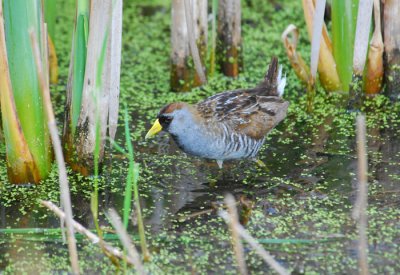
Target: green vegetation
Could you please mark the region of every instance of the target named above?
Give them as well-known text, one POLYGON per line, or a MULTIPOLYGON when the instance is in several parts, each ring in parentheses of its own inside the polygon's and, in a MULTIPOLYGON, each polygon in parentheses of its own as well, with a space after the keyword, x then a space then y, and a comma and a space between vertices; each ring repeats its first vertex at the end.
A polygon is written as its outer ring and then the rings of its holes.
POLYGON ((337 65, 337 69, 342 85, 342 89, 345 91, 349 91, 349 86, 352 79, 353 70, 353 66, 354 38, 357 19, 357 15, 359 0, 352 0, 348 1, 332 1, 332 35, 333 53, 337 65))
MULTIPOLYGON (((37 183, 49 173, 52 160, 50 139, 46 124, 37 73, 28 31, 32 29, 41 40, 44 32, 42 28, 43 23, 42 19, 43 13, 40 0, 30 1, 28 5, 25 1, 16 1, 4 1, 4 27, 4 31, 4 35, 1 39, 5 39, 5 46, 2 41, 1 49, 2 61, 2 77, 1 81, 2 91, 2 117, 5 141, 7 146, 8 170, 11 182, 18 183, 37 183), (5 48, 7 52, 5 57, 5 48)), ((44 45, 40 43, 42 56, 44 45)), ((45 72, 49 70, 44 67, 45 72)))
POLYGON ((81 109, 82 95, 83 89, 83 85, 85 73, 87 50, 87 46, 89 26, 89 8, 90 0, 79 0, 77 4, 76 15, 76 22, 73 39, 74 43, 72 53, 73 53, 71 61, 73 65, 73 69, 71 74, 72 90, 71 120, 71 125, 72 133, 74 136, 76 127, 78 123, 79 116, 81 109))
MULTIPOLYGON (((246 70, 236 79, 229 79, 216 72, 205 86, 186 93, 175 93, 169 90, 169 33, 170 15, 167 5, 160 1, 156 4, 125 1, 124 16, 123 57, 121 83, 121 102, 126 102, 130 120, 128 136, 134 142, 135 160, 140 166, 140 177, 138 184, 148 246, 152 257, 144 267, 153 274, 185 274, 210 272, 236 274, 228 227, 215 213, 214 204, 222 203, 224 192, 231 192, 238 196, 243 195, 255 202, 247 229, 287 268, 298 273, 317 274, 341 274, 356 273, 356 226, 350 216, 354 195, 356 159, 354 153, 355 132, 354 125, 356 114, 347 112, 340 94, 326 95, 320 87, 316 93, 313 113, 308 115, 306 91, 291 69, 280 39, 281 33, 289 22, 296 22, 304 41, 306 30, 300 3, 293 1, 269 2, 253 0, 251 8, 243 2, 243 55, 246 70), (278 56, 288 77, 285 98, 291 102, 288 118, 270 134, 259 156, 268 169, 261 168, 248 161, 227 163, 221 174, 214 163, 186 156, 169 144, 167 136, 160 135, 158 139, 145 141, 144 136, 159 108, 171 101, 196 102, 219 91, 253 86, 261 80, 272 55, 278 56)), ((7 274, 64 272, 69 270, 68 252, 59 234, 59 221, 54 215, 38 205, 37 199, 59 201, 57 168, 53 167, 47 180, 40 185, 27 188, 10 184, 7 180, 4 144, 0 144, 0 195, 1 224, 6 231, 0 230, 0 270, 7 274), (31 236, 17 228, 47 228, 31 236)), ((399 221, 400 105, 391 103, 386 97, 380 95, 365 102, 361 110, 367 114, 370 170, 369 209, 370 274, 394 274, 400 270, 399 256, 399 221)), ((85 178, 68 171, 75 218, 90 229, 94 230, 90 204, 94 181, 98 183, 99 201, 98 222, 104 233, 103 238, 111 242, 114 238, 104 214, 109 207, 127 211, 124 195, 132 166, 132 160, 118 150, 113 150, 99 178, 85 178)), ((58 35, 55 42, 60 56, 60 85, 53 87, 53 98, 59 122, 63 116, 65 96, 64 87, 67 81, 72 24, 74 12, 70 4, 63 3, 59 8, 65 12, 59 18, 64 24, 56 25, 58 35)), ((97 246, 78 237, 80 266, 84 273, 115 273, 116 268, 97 246)), ((246 263, 253 274, 264 274, 269 271, 261 259, 246 247, 246 263)), ((121 110, 116 141, 126 152, 130 141, 126 139, 124 124, 125 113, 121 110)), ((129 224, 128 228, 136 246, 140 245, 138 226, 129 224)), ((305 60, 309 59, 309 48, 302 46, 301 53, 305 60)))

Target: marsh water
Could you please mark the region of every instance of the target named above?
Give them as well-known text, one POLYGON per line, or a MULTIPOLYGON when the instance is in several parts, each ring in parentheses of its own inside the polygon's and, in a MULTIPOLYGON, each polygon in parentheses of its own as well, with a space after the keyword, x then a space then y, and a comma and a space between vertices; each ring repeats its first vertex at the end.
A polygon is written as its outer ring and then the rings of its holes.
MULTIPOLYGON (((306 37, 300 4, 289 1, 271 1, 257 9, 244 4, 243 25, 245 73, 237 79, 230 79, 217 74, 207 85, 187 93, 177 94, 169 90, 169 31, 169 10, 167 4, 147 5, 125 1, 124 16, 124 42, 121 84, 121 107, 129 109, 131 136, 134 142, 135 160, 140 166, 139 188, 141 205, 146 224, 146 235, 152 257, 146 267, 151 274, 237 274, 228 227, 217 214, 226 193, 234 193, 243 223, 249 231, 277 260, 296 274, 357 274, 357 224, 351 217, 357 186, 357 160, 355 148, 355 118, 357 113, 347 111, 340 96, 326 95, 319 89, 313 113, 307 114, 305 90, 291 70, 279 38, 287 21, 298 22, 302 35, 306 37), (151 140, 143 140, 160 107, 171 101, 195 102, 218 91, 255 86, 262 77, 271 55, 278 55, 289 78, 285 96, 291 103, 287 118, 268 137, 259 155, 265 167, 248 160, 226 162, 221 170, 215 162, 188 156, 181 152, 165 133, 151 140)), ((69 270, 68 251, 60 233, 60 221, 51 213, 39 205, 39 199, 59 202, 58 177, 55 166, 48 179, 38 186, 14 186, 7 182, 4 143, 0 148, 0 273, 11 274, 63 273, 69 270)), ((400 106, 381 96, 366 101, 363 111, 367 116, 369 184, 368 213, 369 261, 371 274, 398 274, 400 270, 400 143, 400 106)), ((122 214, 128 159, 109 147, 99 180, 99 221, 105 233, 105 239, 118 247, 119 243, 104 213, 112 207, 122 214)), ((95 227, 90 202, 94 179, 82 177, 69 171, 74 218, 92 231, 95 227)), ((80 266, 85 274, 115 273, 117 269, 97 246, 78 236, 80 266)), ((60 52, 60 85, 51 88, 58 120, 62 125, 70 36, 68 26, 58 26, 62 34, 56 42, 60 52)), ((252 274, 272 273, 268 266, 245 244, 246 262, 252 274)), ((129 231, 138 247, 136 216, 133 212, 129 231)), ((123 147, 125 140, 121 115, 116 141, 123 147)), ((60 16, 60 21, 72 22, 73 10, 60 16)), ((70 6, 64 4, 63 10, 68 11, 70 6)))
MULTIPOLYGON (((339 272, 356 273, 356 228, 350 217, 355 194, 357 161, 354 151, 354 138, 335 139, 336 133, 326 130, 326 124, 311 135, 305 126, 297 131, 303 134, 292 140, 294 134, 285 132, 284 127, 279 127, 280 134, 268 139, 259 157, 267 166, 261 167, 250 161, 228 161, 221 170, 212 162, 190 157, 180 152, 165 133, 150 143, 136 144, 136 161, 144 167, 140 182, 141 204, 144 211, 146 228, 150 241, 150 248, 156 255, 159 249, 164 249, 183 258, 172 257, 164 268, 160 266, 159 272, 175 273, 199 266, 198 273, 204 270, 210 273, 225 271, 236 273, 232 263, 216 261, 223 249, 230 249, 229 236, 224 224, 217 217, 216 209, 222 204, 223 195, 228 192, 234 194, 238 200, 252 205, 252 211, 246 211, 247 226, 283 264, 300 274, 312 270, 324 273, 340 264, 339 272), (193 267, 187 266, 187 253, 210 259, 209 265, 204 269, 193 259, 193 267), (175 270, 167 265, 178 264, 175 270), (278 220, 285 225, 282 229, 278 220), (221 229, 227 235, 222 237, 221 229), (182 240, 185 235, 188 243, 182 240)), ((377 239, 369 246, 371 263, 377 273, 395 274, 399 269, 398 263, 399 219, 400 153, 399 131, 393 128, 383 131, 370 129, 369 150, 370 188, 369 207, 383 214, 372 213, 370 234, 377 239), (378 238, 379 234, 391 227, 392 233, 387 232, 389 240, 378 238), (387 213, 391 208, 395 213, 387 213)), ((51 273, 58 270, 57 261, 67 262, 67 251, 60 234, 39 230, 60 227, 59 220, 35 202, 42 194, 33 186, 17 187, 8 186, 9 189, 17 189, 12 205, 0 204, 0 228, 34 228, 37 232, 9 234, 0 230, 1 241, 0 256, 1 269, 6 271, 9 265, 17 270, 34 271, 47 270, 46 265, 37 267, 36 262, 49 261, 51 273), (28 190, 33 197, 21 195, 28 190), (52 262, 51 257, 62 258, 52 262)), ((122 209, 124 177, 120 173, 126 165, 125 158, 114 153, 112 160, 103 167, 100 210, 103 214, 109 208, 122 209), (120 175, 117 179, 115 173, 120 175)), ((90 207, 90 180, 70 176, 76 181, 72 190, 72 198, 76 220, 88 228, 95 228, 90 207)), ((259 263, 249 268, 255 273, 268 271, 268 267, 259 263)), ((98 263, 86 272, 111 272, 98 263)), ((106 227, 110 225, 102 214, 100 224, 106 227)), ((101 252, 97 251, 91 255, 101 261, 101 252)), ((130 231, 136 233, 136 227, 132 224, 130 231)), ((88 245, 80 238, 80 246, 88 245)))

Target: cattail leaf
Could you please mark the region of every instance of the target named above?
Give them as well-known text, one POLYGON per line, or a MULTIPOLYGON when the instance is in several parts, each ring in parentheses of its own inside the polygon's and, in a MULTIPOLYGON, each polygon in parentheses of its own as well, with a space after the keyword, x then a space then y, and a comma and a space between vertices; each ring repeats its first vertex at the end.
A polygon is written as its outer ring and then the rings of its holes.
MULTIPOLYGON (((342 86, 336 69, 336 65, 331 49, 325 41, 328 37, 324 35, 324 39, 321 39, 320 42, 319 56, 318 67, 319 78, 322 85, 326 91, 336 91, 340 90, 342 86)), ((302 0, 304 15, 306 21, 308 33, 312 41, 314 9, 315 11, 314 5, 312 0, 302 0)))
MULTIPOLYGON (((5 16, 1 18, 1 64, 2 68, 1 81, 1 87, 3 125, 7 151, 8 171, 10 181, 16 183, 37 183, 48 174, 51 168, 52 159, 50 138, 46 123, 35 63, 29 36, 29 29, 40 35, 44 30, 43 13, 41 1, 6 0, 4 4, 4 13, 1 9, 1 14, 5 16)), ((47 45, 41 45, 43 49, 47 45)))
POLYGON ((349 91, 349 87, 352 77, 353 70, 352 69, 354 46, 354 39, 357 15, 358 4, 358 0, 348 0, 344 1, 332 1, 332 28, 333 54, 337 65, 337 69, 342 85, 344 91, 349 91))
POLYGON ((370 44, 370 48, 368 54, 367 68, 364 83, 364 89, 367 94, 375 94, 380 92, 382 88, 383 77, 384 73, 383 59, 384 47, 381 29, 380 4, 378 0, 374 0, 374 17, 375 27, 373 35, 370 44))
MULTIPOLYGON (((28 145, 23 134, 16 110, 9 72, 6 47, 3 15, 0 19, 0 71, 2 72, 0 75, 0 96, 4 135, 6 144, 7 164, 10 181, 19 183, 24 182, 30 182, 32 179, 26 176, 31 175, 35 181, 39 181, 40 177, 39 173, 29 149, 28 145)), ((3 14, 2 7, 2 3, 0 3, 0 14, 3 14)))

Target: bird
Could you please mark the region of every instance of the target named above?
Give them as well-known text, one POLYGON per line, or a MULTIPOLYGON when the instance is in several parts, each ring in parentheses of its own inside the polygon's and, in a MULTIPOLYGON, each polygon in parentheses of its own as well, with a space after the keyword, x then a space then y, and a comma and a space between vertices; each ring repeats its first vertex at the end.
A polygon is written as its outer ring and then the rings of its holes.
POLYGON ((247 89, 240 89, 218 93, 194 105, 183 102, 174 102, 166 105, 159 112, 153 125, 146 135, 145 139, 152 137, 161 131, 168 132, 179 148, 186 153, 205 159, 216 160, 219 168, 222 168, 223 162, 227 160, 250 159, 258 161, 256 156, 264 142, 267 134, 286 117, 289 103, 282 98, 286 82, 286 77, 282 75, 282 67, 278 65, 278 57, 273 57, 264 78, 255 88, 247 89))

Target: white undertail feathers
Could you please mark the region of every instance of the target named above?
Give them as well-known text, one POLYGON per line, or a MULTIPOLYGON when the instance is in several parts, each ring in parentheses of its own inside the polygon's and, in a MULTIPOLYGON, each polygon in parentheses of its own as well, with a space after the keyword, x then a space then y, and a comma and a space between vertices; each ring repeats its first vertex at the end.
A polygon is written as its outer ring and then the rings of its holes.
POLYGON ((286 75, 282 77, 282 66, 279 66, 279 69, 277 79, 277 91, 279 96, 282 97, 284 93, 284 89, 286 85, 286 75))

